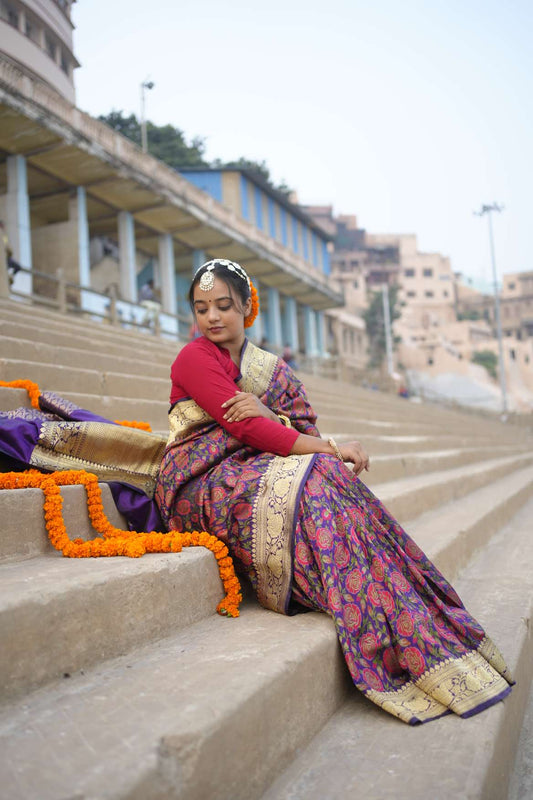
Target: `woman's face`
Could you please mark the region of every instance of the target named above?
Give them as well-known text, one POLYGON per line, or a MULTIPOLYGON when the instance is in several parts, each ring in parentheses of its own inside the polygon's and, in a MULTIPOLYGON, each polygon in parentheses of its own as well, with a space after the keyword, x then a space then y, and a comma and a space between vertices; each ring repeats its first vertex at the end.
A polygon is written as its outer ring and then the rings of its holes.
POLYGON ((194 287, 193 300, 196 321, 201 334, 214 343, 230 350, 242 347, 245 338, 244 329, 244 317, 251 311, 251 303, 249 299, 243 308, 240 300, 229 286, 215 275, 213 288, 207 292, 200 289, 198 284, 194 287))

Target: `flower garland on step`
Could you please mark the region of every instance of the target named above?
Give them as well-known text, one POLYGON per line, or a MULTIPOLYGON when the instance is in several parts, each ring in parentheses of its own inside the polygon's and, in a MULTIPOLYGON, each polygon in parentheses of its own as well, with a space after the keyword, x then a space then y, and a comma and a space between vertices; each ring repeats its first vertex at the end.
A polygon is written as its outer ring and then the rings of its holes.
MULTIPOLYGON (((0 380, 0 386, 8 388, 21 388, 27 391, 32 407, 38 409, 40 408, 39 399, 41 392, 38 384, 32 381, 24 379, 17 380, 8 382, 0 380)), ((148 422, 137 421, 115 420, 114 422, 119 425, 138 429, 151 432, 152 428, 148 422)))
POLYGON ((220 539, 204 531, 180 532, 172 531, 168 533, 127 531, 115 528, 106 517, 103 506, 100 487, 96 475, 83 471, 72 470, 44 474, 36 470, 29 470, 22 472, 11 472, 0 474, 0 489, 40 488, 45 495, 44 510, 46 528, 52 545, 65 556, 77 558, 112 556, 139 557, 147 553, 179 552, 185 547, 202 546, 214 553, 226 596, 217 606, 218 613, 224 616, 239 617, 239 603, 242 599, 241 588, 227 547, 220 539), (85 485, 90 520, 96 531, 103 537, 85 541, 80 538, 72 540, 68 536, 62 513, 63 500, 60 491, 62 485, 85 485))

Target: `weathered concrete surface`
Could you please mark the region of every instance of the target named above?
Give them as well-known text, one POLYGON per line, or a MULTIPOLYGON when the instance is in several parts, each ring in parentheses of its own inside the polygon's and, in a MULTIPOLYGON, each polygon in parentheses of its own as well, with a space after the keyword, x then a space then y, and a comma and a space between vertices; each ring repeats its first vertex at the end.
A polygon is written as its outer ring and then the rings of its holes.
POLYGON ((148 641, 154 641, 214 613, 224 594, 214 556, 204 548, 189 548, 179 553, 146 555, 142 558, 67 559, 55 554, 3 565, 0 587, 0 682, 2 698, 10 698, 67 673, 71 673, 125 652, 148 641))
POLYGON ((264 795, 261 800, 340 800, 349 797, 355 800, 386 800, 404 796, 418 800, 434 797, 440 800, 502 800, 507 797, 508 783, 533 670, 533 645, 531 633, 533 590, 533 539, 531 532, 533 505, 531 500, 507 528, 502 529, 461 575, 455 585, 467 607, 477 617, 500 647, 517 681, 510 696, 503 702, 470 719, 462 720, 452 715, 421 726, 409 727, 384 714, 362 696, 353 696, 264 795))
POLYGON ((315 613, 286 618, 255 606, 245 608, 237 621, 214 616, 166 640, 29 696, 26 701, 0 714, 2 788, 11 800, 63 800, 68 797, 103 798, 196 798, 221 797, 246 800, 256 796, 270 783, 273 771, 286 765, 298 750, 315 734, 344 700, 349 686, 332 622, 327 616, 315 613))

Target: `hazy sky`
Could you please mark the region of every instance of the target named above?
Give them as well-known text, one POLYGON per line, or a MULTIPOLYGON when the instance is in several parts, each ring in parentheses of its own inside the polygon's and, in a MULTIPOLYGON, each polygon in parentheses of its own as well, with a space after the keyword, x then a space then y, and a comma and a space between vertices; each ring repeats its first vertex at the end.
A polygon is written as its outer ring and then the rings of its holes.
POLYGON ((247 0, 80 0, 73 6, 74 48, 82 67, 76 73, 77 105, 94 115, 116 109, 140 114, 140 83, 149 77, 156 85, 146 96, 147 118, 158 124, 170 123, 183 130, 188 140, 197 135, 205 139, 207 158, 235 159, 241 156, 266 161, 275 180, 283 179, 296 190, 301 203, 332 205, 336 214, 356 214, 360 226, 374 233, 417 233, 420 251, 437 251, 450 257, 453 269, 479 279, 491 280, 487 220, 472 215, 483 203, 504 203, 506 211, 493 217, 498 273, 533 269, 531 229, 533 170, 533 0, 404 0, 247 0))

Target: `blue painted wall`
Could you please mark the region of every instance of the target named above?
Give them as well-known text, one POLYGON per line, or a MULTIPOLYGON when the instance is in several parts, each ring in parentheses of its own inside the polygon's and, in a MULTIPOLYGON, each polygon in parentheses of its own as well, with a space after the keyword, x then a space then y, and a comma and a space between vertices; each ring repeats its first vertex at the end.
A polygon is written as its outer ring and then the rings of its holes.
POLYGON ((259 187, 255 187, 254 197, 255 201, 255 223, 257 228, 264 231, 263 212, 262 197, 262 193, 259 187))
POLYGON ((182 173, 185 179, 210 195, 219 202, 223 201, 222 192, 222 173, 209 171, 203 172, 187 172, 185 169, 182 173))

